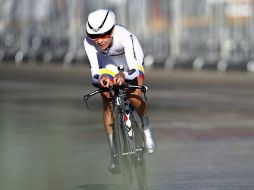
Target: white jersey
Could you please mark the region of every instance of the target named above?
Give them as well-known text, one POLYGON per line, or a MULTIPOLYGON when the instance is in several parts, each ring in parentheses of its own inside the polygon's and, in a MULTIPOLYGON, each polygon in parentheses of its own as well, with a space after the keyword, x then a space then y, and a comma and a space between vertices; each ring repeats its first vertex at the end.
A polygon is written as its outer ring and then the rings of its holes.
POLYGON ((144 72, 142 65, 144 57, 143 51, 139 42, 135 36, 131 33, 124 27, 119 25, 115 25, 113 32, 113 39, 112 44, 109 48, 102 52, 101 51, 94 41, 87 37, 84 40, 84 45, 90 64, 91 69, 92 79, 94 83, 98 83, 100 76, 100 69, 104 68, 108 65, 111 64, 123 69, 124 69, 125 79, 132 80, 139 76, 140 72, 144 72))

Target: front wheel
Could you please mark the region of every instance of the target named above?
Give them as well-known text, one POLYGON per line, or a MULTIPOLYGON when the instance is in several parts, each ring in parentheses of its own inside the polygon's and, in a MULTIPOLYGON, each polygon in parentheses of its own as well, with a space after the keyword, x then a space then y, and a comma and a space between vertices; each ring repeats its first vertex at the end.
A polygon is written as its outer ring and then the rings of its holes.
POLYGON ((124 186, 126 190, 134 190, 134 185, 133 180, 134 178, 132 168, 132 155, 128 153, 132 152, 131 151, 128 141, 124 127, 123 119, 123 115, 118 107, 114 110, 114 135, 116 143, 118 153, 118 157, 119 165, 122 177, 123 183, 124 186))
POLYGON ((147 190, 147 183, 146 166, 144 152, 145 154, 144 143, 144 137, 143 132, 141 128, 142 127, 137 124, 139 123, 135 121, 134 117, 132 117, 132 125, 134 141, 134 145, 136 152, 134 156, 133 165, 135 173, 136 180, 138 188, 138 189, 143 190, 147 190))

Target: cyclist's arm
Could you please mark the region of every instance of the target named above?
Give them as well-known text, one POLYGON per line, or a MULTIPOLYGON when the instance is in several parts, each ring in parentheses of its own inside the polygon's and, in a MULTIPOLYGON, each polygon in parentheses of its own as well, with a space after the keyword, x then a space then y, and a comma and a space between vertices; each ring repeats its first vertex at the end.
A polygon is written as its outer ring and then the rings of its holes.
POLYGON ((92 81, 93 83, 98 84, 99 82, 100 77, 99 70, 99 66, 98 62, 97 55, 95 47, 90 44, 86 38, 84 41, 84 46, 88 57, 90 69, 91 69, 92 81))
POLYGON ((132 80, 138 77, 139 73, 138 69, 138 65, 142 65, 143 59, 144 57, 142 48, 136 37, 132 34, 128 32, 124 35, 126 35, 123 41, 123 45, 125 49, 125 54, 129 70, 130 71, 124 71, 125 77, 125 79, 130 80, 132 80))

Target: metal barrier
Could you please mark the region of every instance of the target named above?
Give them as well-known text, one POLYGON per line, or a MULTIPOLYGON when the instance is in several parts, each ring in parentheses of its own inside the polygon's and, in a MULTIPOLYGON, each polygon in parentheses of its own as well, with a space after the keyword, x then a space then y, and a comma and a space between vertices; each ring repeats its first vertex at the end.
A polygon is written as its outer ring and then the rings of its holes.
POLYGON ((145 62, 147 66, 160 66, 170 68, 213 69, 219 70, 236 69, 248 69, 253 71, 254 49, 254 0, 142 0, 90 0, 0 0, 0 60, 14 60, 17 64, 26 61, 34 63, 43 61, 52 63, 59 62, 66 66, 76 63, 83 64, 86 57, 83 47, 83 39, 85 36, 85 24, 88 13, 99 8, 104 8, 112 10, 116 13, 118 23, 125 25, 138 36, 143 46, 146 57, 145 62))

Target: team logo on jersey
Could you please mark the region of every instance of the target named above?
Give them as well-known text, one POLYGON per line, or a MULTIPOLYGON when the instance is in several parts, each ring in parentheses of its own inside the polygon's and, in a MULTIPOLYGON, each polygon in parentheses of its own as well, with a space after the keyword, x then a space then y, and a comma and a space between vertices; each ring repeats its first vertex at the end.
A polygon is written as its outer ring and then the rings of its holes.
POLYGON ((130 35, 132 43, 133 49, 133 55, 136 60, 137 60, 136 53, 134 47, 134 42, 133 37, 134 36, 130 35))

